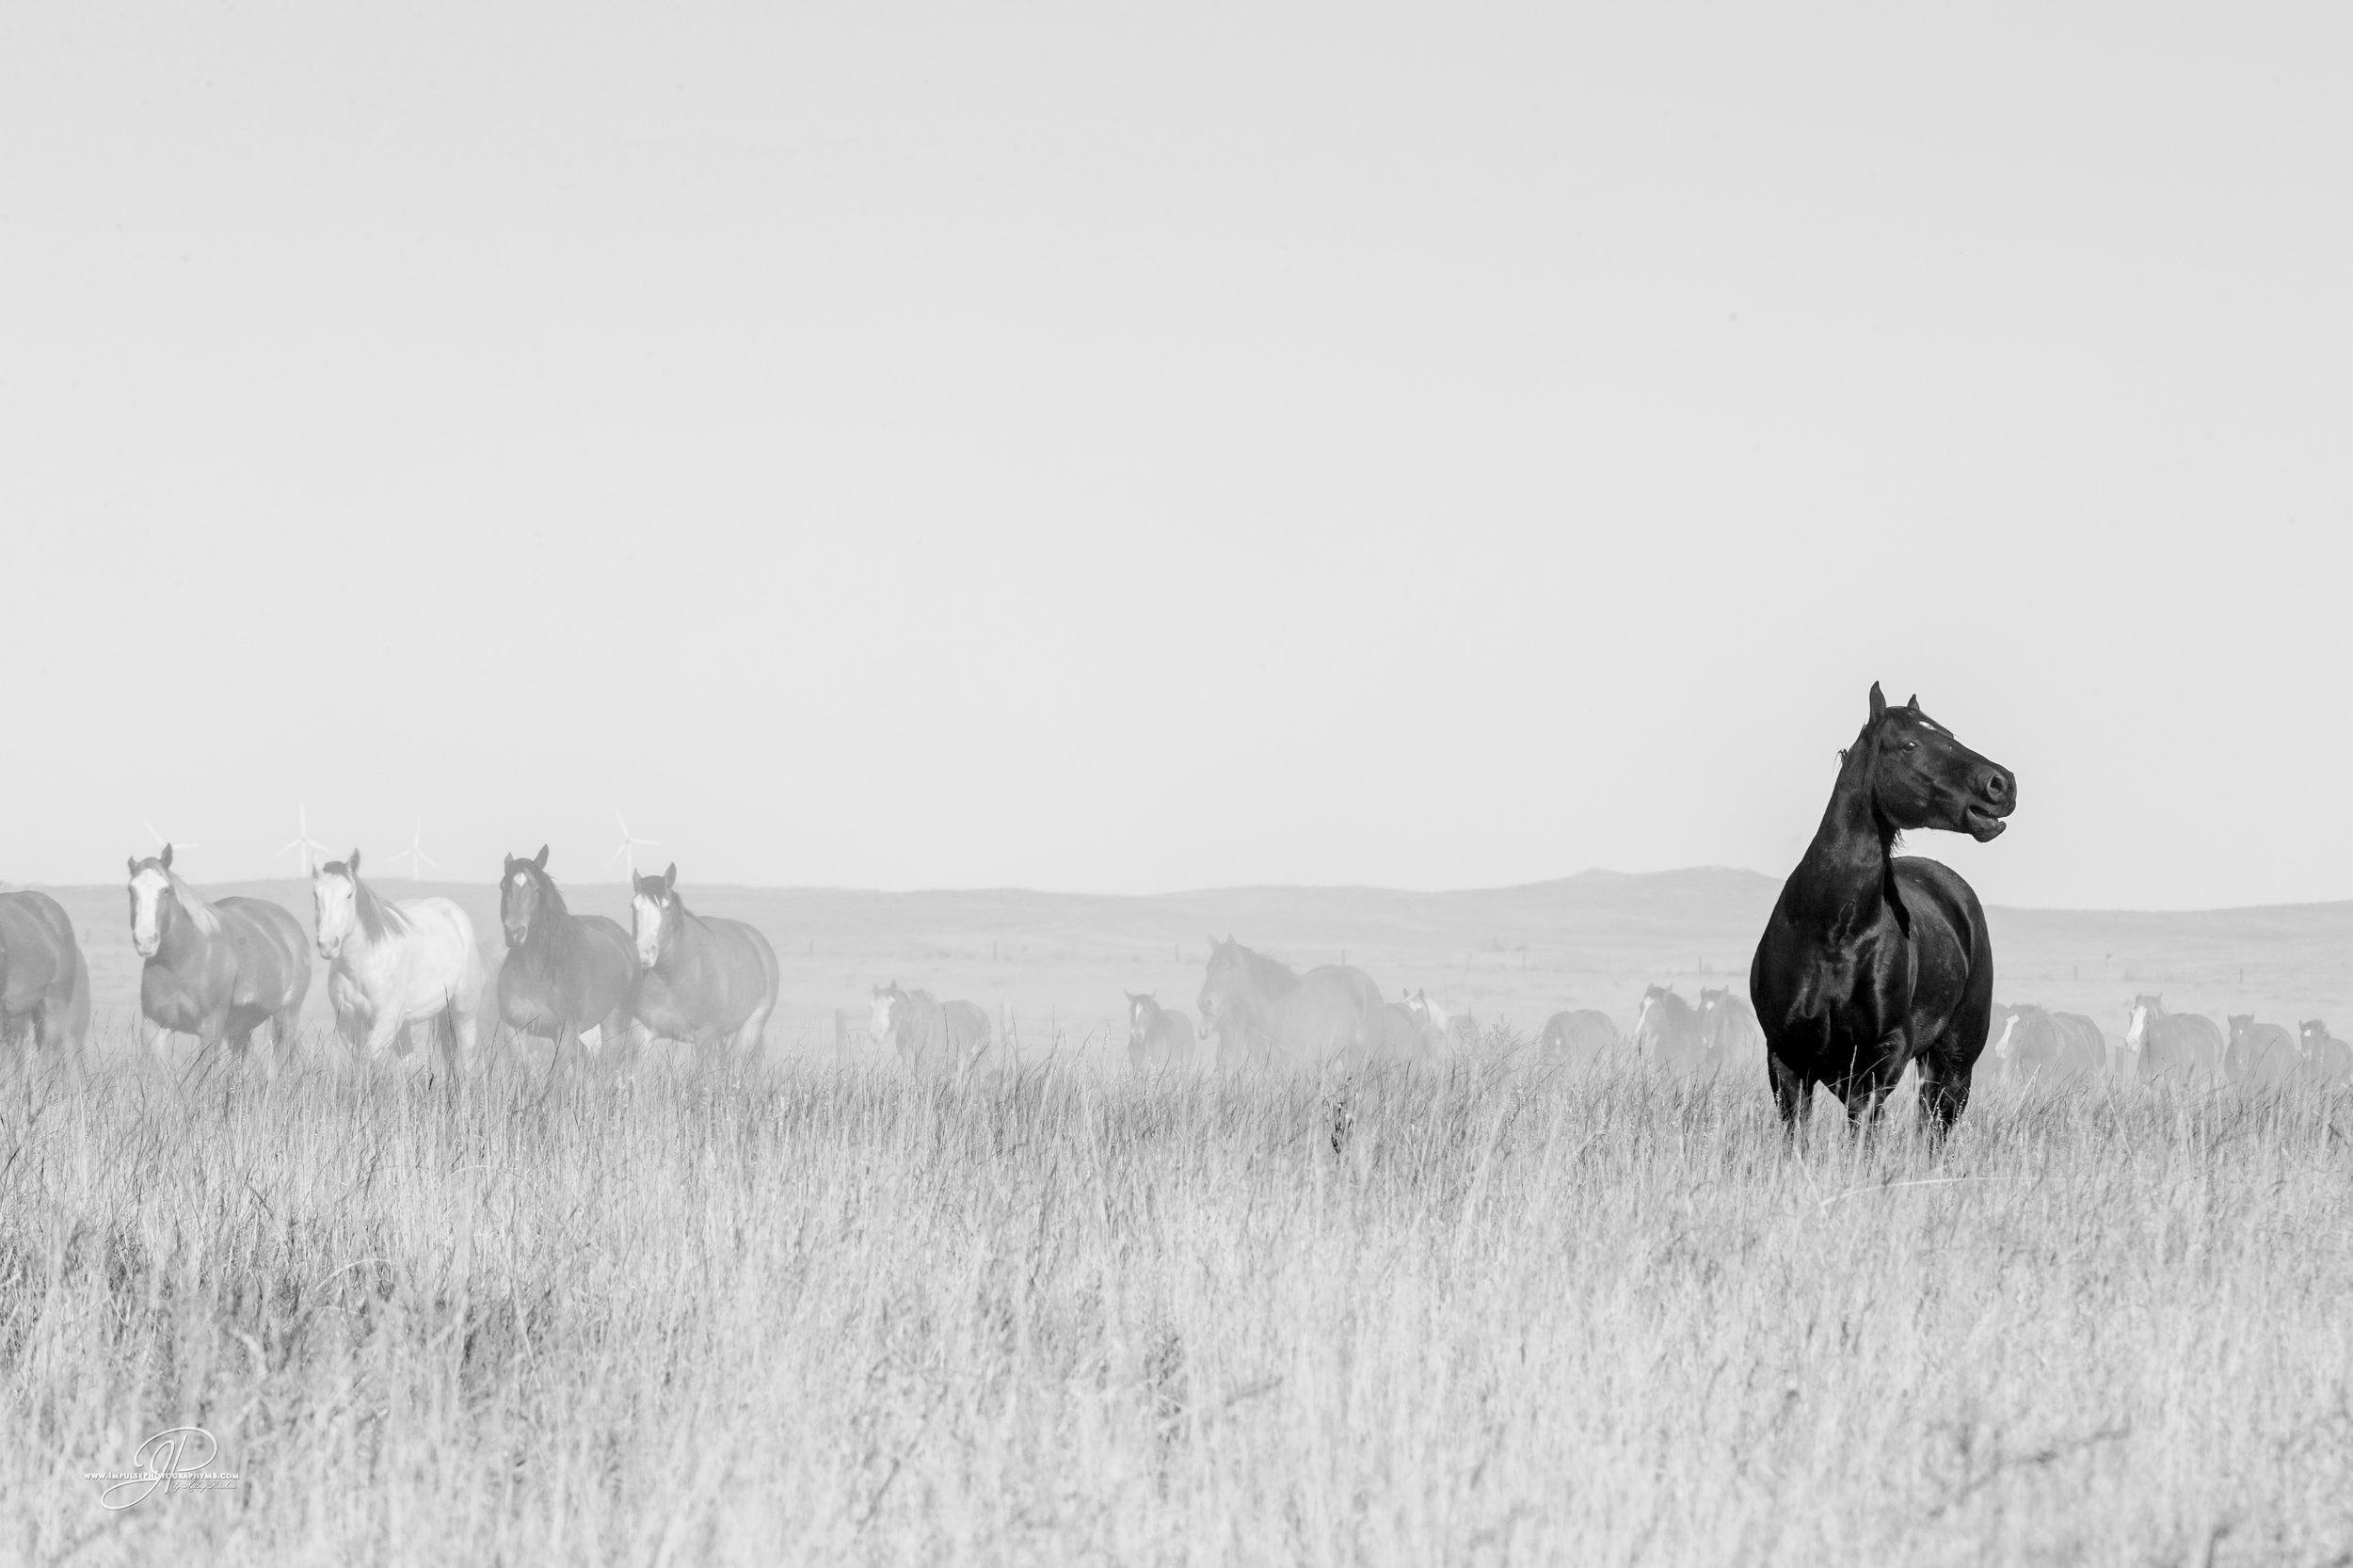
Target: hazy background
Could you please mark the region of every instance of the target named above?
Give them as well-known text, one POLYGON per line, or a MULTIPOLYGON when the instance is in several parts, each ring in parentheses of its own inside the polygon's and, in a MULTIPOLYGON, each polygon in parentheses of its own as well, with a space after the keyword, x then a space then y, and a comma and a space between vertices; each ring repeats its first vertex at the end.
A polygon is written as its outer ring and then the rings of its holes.
POLYGON ((387 858, 419 817, 445 876, 491 878, 500 852, 552 840, 559 877, 605 876, 616 805, 695 881, 1150 890, 1260 881, 1462 887, 1710 862, 1784 872, 1809 834, 1874 677, 2019 773, 2022 810, 1994 846, 1924 836, 1997 904, 2178 907, 2353 895, 2343 537, 2353 502, 2353 118, 2343 8, 1639 9, 1185 6, 973 8, 10 7, 0 10, 0 581, 7 651, 0 877, 101 882, 156 827, 188 840, 199 881, 264 875, 303 799, 320 838, 387 858))

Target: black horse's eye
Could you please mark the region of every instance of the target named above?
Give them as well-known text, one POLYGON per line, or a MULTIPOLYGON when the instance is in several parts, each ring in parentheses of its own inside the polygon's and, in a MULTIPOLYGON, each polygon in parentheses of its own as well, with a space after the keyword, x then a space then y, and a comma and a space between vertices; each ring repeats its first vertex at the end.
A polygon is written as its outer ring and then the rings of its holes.
POLYGON ((1909 750, 1918 749, 1919 743, 1915 740, 1905 742, 1904 749, 1909 750))

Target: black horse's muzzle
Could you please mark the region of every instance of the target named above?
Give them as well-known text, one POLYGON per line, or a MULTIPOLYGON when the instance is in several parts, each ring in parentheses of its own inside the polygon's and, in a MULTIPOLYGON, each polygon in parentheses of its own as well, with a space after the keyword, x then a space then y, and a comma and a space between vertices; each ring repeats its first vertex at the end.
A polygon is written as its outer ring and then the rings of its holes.
POLYGON ((2016 784, 2014 776, 2009 769, 1989 765, 1977 782, 1976 796, 1964 808, 1963 816, 1966 829, 1977 841, 1989 841, 2006 830, 2006 820, 2016 808, 2016 784))

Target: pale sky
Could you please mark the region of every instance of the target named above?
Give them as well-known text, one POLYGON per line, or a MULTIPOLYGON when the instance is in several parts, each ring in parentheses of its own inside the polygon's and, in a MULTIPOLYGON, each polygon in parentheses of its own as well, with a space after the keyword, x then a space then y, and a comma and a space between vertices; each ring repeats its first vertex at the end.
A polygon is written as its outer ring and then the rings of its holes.
POLYGON ((266 874, 302 801, 320 838, 385 861, 417 819, 447 875, 494 879, 501 853, 552 841, 560 880, 609 879, 616 807, 694 881, 1144 891, 1263 881, 1455 888, 1720 862, 1783 874, 1809 837, 1874 678, 2019 775, 2021 809, 1994 845, 1923 835, 1994 904, 2168 907, 2353 897, 2345 528, 2353 517, 2353 110, 2345 8, 1220 6, 13 6, 0 10, 0 576, 8 649, 0 878, 99 883, 162 828, 199 882, 266 874))

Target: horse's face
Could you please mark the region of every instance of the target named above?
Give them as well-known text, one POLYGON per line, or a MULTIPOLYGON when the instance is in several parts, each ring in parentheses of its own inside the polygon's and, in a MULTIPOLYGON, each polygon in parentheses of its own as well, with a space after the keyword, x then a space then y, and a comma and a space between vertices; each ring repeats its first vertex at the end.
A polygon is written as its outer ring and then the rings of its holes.
POLYGON ((539 912, 540 899, 537 880, 529 862, 509 860, 502 883, 500 916, 505 939, 510 948, 520 948, 528 940, 533 921, 539 912))
POLYGON ((632 876, 632 931, 641 966, 650 968, 657 964, 676 930, 677 897, 671 884, 676 866, 671 867, 669 878, 632 876))
POLYGON ((1640 1034, 1656 1008, 1663 1008, 1664 1001, 1671 994, 1669 988, 1652 984, 1645 990, 1634 1027, 1635 1034, 1640 1034))
POLYGON ((353 883, 341 865, 331 862, 313 872, 313 885, 316 945, 321 958, 334 962, 356 920, 356 896, 353 883))
POLYGON ((2323 1020, 2300 1020, 2298 1028, 2299 1042, 2308 1052, 2328 1037, 2327 1026, 2323 1020))
POLYGON ((2235 1046, 2245 1043, 2253 1032, 2254 1015, 2227 1015, 2228 1032, 2228 1040, 2231 1045, 2235 1046))
POLYGON ((870 1022, 870 1033, 878 1044, 889 1041, 895 1033, 895 1016, 898 1006, 905 1000, 904 995, 895 985, 873 992, 870 1022))
POLYGON ((1130 1027, 1129 1045, 1131 1048, 1141 1048, 1146 1044, 1151 1027, 1155 1021, 1159 1009, 1152 997, 1122 993, 1127 996, 1130 1027))
POLYGON ((152 958, 160 949, 170 910, 176 907, 168 873, 153 859, 143 862, 133 860, 128 887, 131 928, 136 950, 142 958, 152 958))
POLYGON ((2014 775, 1961 744, 1949 731, 1918 710, 1916 695, 1904 708, 1886 708, 1875 685, 1873 689, 1873 718, 1860 743, 1872 747, 1872 798, 1879 815, 1898 829, 1942 829, 1967 833, 1981 842, 2001 835, 2016 803, 2014 775))
POLYGON ((2135 1049, 2141 1048, 2151 1017, 2161 1012, 2161 1000, 2154 996, 2141 995, 2136 997, 2129 1013, 2128 1025, 2124 1037, 2128 1046, 2135 1049))
POLYGON ((2013 1042, 2019 1021, 2019 1015, 2013 1011, 2006 1012, 1997 1008, 1994 1016, 2001 1021, 2001 1032, 1992 1048, 1993 1054, 1998 1059, 2007 1060, 2016 1048, 2013 1042))

